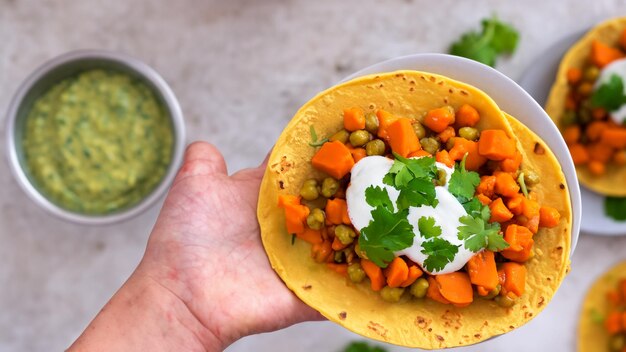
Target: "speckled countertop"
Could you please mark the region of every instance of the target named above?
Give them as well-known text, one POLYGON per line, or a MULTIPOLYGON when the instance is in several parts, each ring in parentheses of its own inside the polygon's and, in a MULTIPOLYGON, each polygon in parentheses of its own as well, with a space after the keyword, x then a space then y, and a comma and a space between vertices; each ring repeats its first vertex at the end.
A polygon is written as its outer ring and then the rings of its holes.
MULTIPOLYGON (((203 139, 214 143, 224 152, 230 172, 259 163, 296 109, 316 93, 355 70, 392 57, 419 52, 444 52, 450 42, 494 12, 520 29, 523 37, 517 54, 500 62, 498 69, 517 80, 527 66, 557 39, 605 18, 626 14, 626 5, 621 1, 505 1, 406 0, 384 1, 368 0, 330 1, 283 0, 177 1, 108 1, 0 0, 0 111, 4 112, 16 87, 35 68, 49 58, 73 49, 100 48, 126 52, 148 63, 163 75, 178 96, 186 119, 189 140, 203 139)), ((0 164, 0 351, 30 351, 59 350, 67 347, 132 271, 142 254, 159 206, 138 217, 118 225, 92 228, 65 223, 46 214, 27 198, 13 180, 6 164, 0 164)), ((611 238, 582 235, 572 265, 572 271, 552 302, 540 316, 522 328, 478 346, 458 349, 464 351, 570 351, 575 349, 576 321, 581 300, 592 279, 620 258, 625 258, 626 237, 611 238)), ((336 351, 356 336, 329 322, 301 324, 278 332, 245 338, 230 347, 227 351, 336 351)), ((4 139, 0 151, 5 154, 4 139)))

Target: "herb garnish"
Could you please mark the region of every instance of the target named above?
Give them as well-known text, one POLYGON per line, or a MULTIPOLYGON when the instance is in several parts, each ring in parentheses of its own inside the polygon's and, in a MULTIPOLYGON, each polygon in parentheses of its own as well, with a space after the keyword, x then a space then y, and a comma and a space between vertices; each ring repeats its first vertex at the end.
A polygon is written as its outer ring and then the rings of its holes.
POLYGON ((367 255, 368 259, 375 263, 379 267, 385 268, 388 262, 393 260, 395 251, 399 251, 412 245, 414 236, 413 227, 408 221, 408 208, 395 213, 387 191, 385 188, 369 186, 365 191, 366 202, 374 208, 371 213, 373 219, 368 226, 363 228, 359 237, 359 246, 367 255))
POLYGON ((400 191, 397 202, 398 209, 403 210, 412 207, 418 207, 424 205, 437 206, 438 202, 435 191, 435 186, 432 180, 437 176, 437 170, 434 158, 428 158, 408 159, 394 153, 395 160, 393 165, 383 179, 383 183, 394 187, 400 191))
POLYGON ((610 217, 615 220, 620 221, 626 221, 626 197, 606 197, 604 204, 605 213, 610 217))
POLYGON ((387 350, 380 346, 370 346, 368 343, 364 342, 352 342, 345 348, 344 352, 387 352, 387 350))
POLYGON ((442 231, 441 227, 435 224, 435 219, 432 217, 421 217, 418 221, 418 228, 420 233, 424 238, 429 239, 435 237, 441 236, 442 231))
POLYGON ((475 190, 480 182, 480 178, 479 174, 473 171, 466 171, 465 165, 468 154, 466 153, 463 158, 458 167, 455 167, 455 169, 451 176, 448 191, 458 199, 462 204, 467 202, 474 197, 475 190))
POLYGON ((626 95, 624 95, 624 84, 622 78, 616 74, 610 76, 608 81, 601 84, 597 90, 592 94, 591 99, 592 106, 604 108, 609 111, 614 111, 619 109, 624 104, 626 104, 626 95))
POLYGON ((324 143, 328 142, 328 138, 324 138, 324 139, 318 141, 318 137, 313 125, 310 125, 310 128, 311 142, 307 143, 311 146, 314 147, 322 146, 324 143))
POLYGON ((481 20, 482 29, 481 33, 473 30, 462 35, 460 39, 452 44, 449 50, 450 54, 465 57, 485 64, 494 67, 497 56, 503 54, 513 54, 517 46, 519 39, 519 34, 517 30, 508 24, 500 22, 495 15, 491 18, 481 20))
POLYGON ((422 243, 422 253, 428 256, 423 264, 426 269, 431 272, 442 270, 445 266, 453 260, 457 252, 459 246, 451 244, 450 241, 437 237, 433 239, 422 243))

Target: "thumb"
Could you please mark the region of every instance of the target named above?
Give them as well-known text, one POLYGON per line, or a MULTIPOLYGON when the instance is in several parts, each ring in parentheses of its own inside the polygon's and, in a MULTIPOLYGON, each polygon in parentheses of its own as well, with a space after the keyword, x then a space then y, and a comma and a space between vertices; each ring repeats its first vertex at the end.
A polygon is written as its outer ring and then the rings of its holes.
POLYGON ((197 141, 190 144, 187 148, 184 157, 183 163, 176 177, 177 180, 191 176, 218 174, 226 175, 227 171, 226 164, 222 155, 216 147, 209 143, 200 141, 197 141))

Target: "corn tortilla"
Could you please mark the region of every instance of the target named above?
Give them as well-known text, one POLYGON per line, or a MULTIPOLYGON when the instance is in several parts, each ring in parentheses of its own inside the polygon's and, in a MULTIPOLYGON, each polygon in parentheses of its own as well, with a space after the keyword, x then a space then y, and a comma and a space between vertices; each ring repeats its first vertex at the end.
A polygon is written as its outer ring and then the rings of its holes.
POLYGON ((451 347, 473 344, 510 331, 522 325, 537 315, 551 299, 569 268, 571 217, 568 187, 558 162, 546 144, 515 119, 502 113, 493 100, 476 88, 442 76, 418 71, 399 71, 365 76, 333 87, 319 94, 307 103, 296 113, 279 138, 270 157, 260 191, 258 215, 263 243, 272 266, 285 283, 299 298, 329 319, 354 332, 373 339, 404 346, 431 349, 451 347), (343 109, 358 106, 370 112, 382 108, 396 115, 421 120, 428 110, 448 104, 457 109, 466 102, 480 111, 481 119, 477 129, 500 128, 519 141, 518 147, 525 157, 521 168, 535 170, 542 181, 535 189, 540 203, 554 207, 561 213, 560 224, 553 228, 543 228, 535 237, 535 257, 525 264, 528 270, 526 291, 512 308, 502 308, 494 302, 476 298, 470 306, 462 308, 441 304, 429 299, 411 299, 406 293, 399 303, 384 302, 378 293, 371 290, 367 281, 355 284, 331 271, 324 265, 314 262, 310 255, 310 244, 296 239, 294 244, 286 230, 283 210, 276 207, 279 194, 298 194, 302 181, 323 175, 312 167, 310 161, 317 149, 308 145, 310 138, 309 129, 312 124, 320 137, 328 136, 343 128, 343 109))

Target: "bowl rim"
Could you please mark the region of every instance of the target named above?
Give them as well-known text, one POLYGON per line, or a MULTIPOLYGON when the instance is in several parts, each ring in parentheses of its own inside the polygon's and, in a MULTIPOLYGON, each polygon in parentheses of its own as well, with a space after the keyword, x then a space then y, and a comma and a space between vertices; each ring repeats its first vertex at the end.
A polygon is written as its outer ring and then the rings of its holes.
POLYGON ((104 225, 120 222, 136 216, 145 211, 155 203, 169 188, 182 162, 186 141, 185 126, 181 108, 172 90, 163 78, 151 67, 142 61, 123 53, 105 50, 88 49, 72 51, 57 56, 45 62, 32 72, 20 85, 10 101, 6 116, 5 130, 7 157, 10 169, 16 181, 29 198, 49 213, 61 219, 84 225, 104 225), (61 66, 86 60, 95 60, 108 61, 126 67, 146 81, 151 83, 161 96, 168 111, 173 130, 174 138, 172 159, 165 174, 157 186, 145 197, 141 201, 126 209, 109 214, 97 215, 83 214, 65 209, 49 200, 31 183, 20 163, 17 152, 15 130, 18 111, 26 96, 37 83, 55 69, 61 66))
POLYGON ((544 110, 523 88, 510 78, 492 67, 483 64, 469 59, 453 55, 434 53, 421 53, 397 57, 368 66, 344 78, 341 82, 356 78, 364 75, 405 69, 410 70, 420 70, 440 74, 472 85, 488 94, 498 105, 501 109, 519 118, 529 115, 536 116, 542 116, 546 123, 539 128, 530 128, 548 144, 559 161, 569 189, 572 215, 570 258, 572 257, 577 244, 580 231, 582 211, 581 193, 574 165, 565 143, 558 129, 544 110), (517 97, 512 101, 506 102, 505 98, 512 96, 517 97), (523 114, 518 113, 523 110, 528 111, 523 114))

